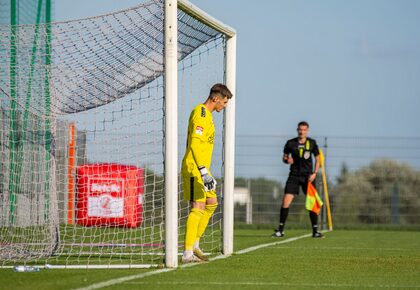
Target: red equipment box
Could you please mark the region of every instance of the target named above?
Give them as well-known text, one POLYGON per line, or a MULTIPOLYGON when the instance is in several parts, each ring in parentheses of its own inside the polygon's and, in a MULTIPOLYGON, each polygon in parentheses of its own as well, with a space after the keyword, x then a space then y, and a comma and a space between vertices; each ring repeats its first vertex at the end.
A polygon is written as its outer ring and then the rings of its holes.
POLYGON ((106 226, 129 227, 133 228, 140 226, 142 219, 142 210, 144 187, 144 174, 142 169, 137 167, 110 163, 102 163, 98 164, 86 164, 77 168, 77 201, 76 208, 77 223, 84 226, 106 226))

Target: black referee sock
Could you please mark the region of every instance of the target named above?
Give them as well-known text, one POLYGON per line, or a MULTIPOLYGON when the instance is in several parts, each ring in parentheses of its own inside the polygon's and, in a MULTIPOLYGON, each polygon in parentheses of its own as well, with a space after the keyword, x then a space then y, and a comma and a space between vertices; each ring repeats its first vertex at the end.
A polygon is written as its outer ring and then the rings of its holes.
POLYGON ((309 211, 309 214, 312 226, 313 232, 314 233, 318 231, 318 227, 317 223, 318 219, 318 215, 315 213, 311 211, 309 211))
POLYGON ((284 208, 282 207, 280 211, 280 219, 279 228, 278 228, 280 232, 283 232, 284 228, 284 225, 287 219, 288 214, 289 210, 289 208, 284 208))

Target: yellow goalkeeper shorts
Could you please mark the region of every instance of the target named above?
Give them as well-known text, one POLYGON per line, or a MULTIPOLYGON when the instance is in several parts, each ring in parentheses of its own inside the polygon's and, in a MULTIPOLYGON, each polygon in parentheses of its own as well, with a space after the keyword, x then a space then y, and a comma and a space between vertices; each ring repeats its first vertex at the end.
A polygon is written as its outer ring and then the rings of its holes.
POLYGON ((203 202, 205 203, 207 198, 217 198, 216 192, 215 190, 211 191, 205 191, 203 182, 201 176, 184 175, 183 177, 184 199, 184 200, 188 201, 203 202))

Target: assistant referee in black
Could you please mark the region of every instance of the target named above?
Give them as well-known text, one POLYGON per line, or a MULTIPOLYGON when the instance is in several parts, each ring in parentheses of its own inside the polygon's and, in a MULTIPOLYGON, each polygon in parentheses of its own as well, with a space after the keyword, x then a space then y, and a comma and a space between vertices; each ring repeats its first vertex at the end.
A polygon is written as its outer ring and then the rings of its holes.
MULTIPOLYGON (((286 183, 284 195, 280 212, 280 222, 278 227, 272 237, 284 237, 284 228, 290 206, 295 196, 299 194, 299 190, 301 187, 305 195, 307 191, 308 182, 314 182, 318 172, 320 164, 320 159, 318 146, 315 140, 308 137, 309 125, 307 122, 303 121, 298 124, 297 133, 298 131, 298 137, 287 141, 284 148, 283 162, 290 165, 290 172, 286 183), (312 156, 315 156, 315 166, 313 166, 312 156)), ((309 211, 309 215, 313 231, 312 237, 316 238, 324 237, 318 230, 318 217, 316 213, 309 211)))

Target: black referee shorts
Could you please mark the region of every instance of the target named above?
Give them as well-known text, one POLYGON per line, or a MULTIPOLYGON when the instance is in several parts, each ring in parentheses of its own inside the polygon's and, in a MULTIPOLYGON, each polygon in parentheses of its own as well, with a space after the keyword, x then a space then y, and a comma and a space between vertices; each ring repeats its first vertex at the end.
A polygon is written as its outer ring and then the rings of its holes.
MULTIPOLYGON (((309 176, 307 175, 289 175, 289 176, 286 183, 285 190, 285 194, 287 193, 297 195, 299 194, 299 188, 301 187, 304 194, 306 195, 307 191, 309 176)), ((315 182, 313 182, 314 188, 315 186, 315 182)))

